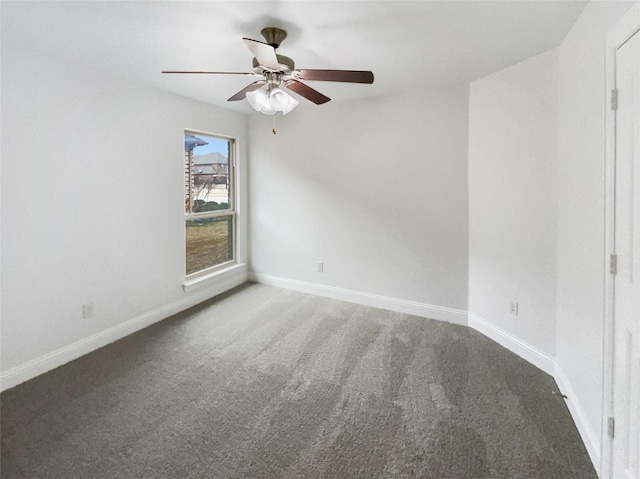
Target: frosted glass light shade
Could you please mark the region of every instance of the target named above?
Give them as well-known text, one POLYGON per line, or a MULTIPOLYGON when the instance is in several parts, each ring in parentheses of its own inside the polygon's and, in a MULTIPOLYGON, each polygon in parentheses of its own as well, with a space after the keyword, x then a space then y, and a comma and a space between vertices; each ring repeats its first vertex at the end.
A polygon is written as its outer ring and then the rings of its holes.
POLYGON ((297 106, 299 102, 292 97, 288 95, 289 99, 289 104, 282 110, 283 114, 284 115, 285 115, 291 111, 297 106))
POLYGON ((257 90, 248 92, 246 93, 246 97, 249 103, 256 111, 260 112, 265 105, 269 98, 267 91, 261 88, 257 90))
POLYGON ((271 90, 269 101, 272 108, 278 111, 281 111, 288 106, 290 97, 278 87, 276 87, 271 90))

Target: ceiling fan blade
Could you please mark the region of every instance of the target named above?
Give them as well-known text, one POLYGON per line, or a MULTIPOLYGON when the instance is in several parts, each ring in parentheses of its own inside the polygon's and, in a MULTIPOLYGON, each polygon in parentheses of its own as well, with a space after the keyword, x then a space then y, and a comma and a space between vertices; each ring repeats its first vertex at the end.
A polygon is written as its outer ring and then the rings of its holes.
POLYGON ((253 55, 262 66, 276 71, 280 69, 279 62, 278 62, 274 47, 266 43, 246 38, 243 38, 243 40, 253 55))
POLYGON ((298 78, 302 80, 309 80, 343 82, 372 84, 374 80, 373 72, 369 71, 335 70, 301 69, 303 70, 298 70, 298 78))
POLYGON ((289 89, 318 105, 330 101, 330 98, 324 95, 303 83, 296 80, 290 80, 285 82, 285 86, 289 89))
POLYGON ((244 100, 247 92, 253 91, 262 87, 265 83, 265 81, 257 81, 250 84, 246 87, 238 92, 226 101, 235 101, 244 100))
POLYGON ((262 76, 252 72, 229 72, 207 71, 176 71, 164 70, 160 73, 169 74, 208 74, 231 75, 235 75, 256 76, 262 76))

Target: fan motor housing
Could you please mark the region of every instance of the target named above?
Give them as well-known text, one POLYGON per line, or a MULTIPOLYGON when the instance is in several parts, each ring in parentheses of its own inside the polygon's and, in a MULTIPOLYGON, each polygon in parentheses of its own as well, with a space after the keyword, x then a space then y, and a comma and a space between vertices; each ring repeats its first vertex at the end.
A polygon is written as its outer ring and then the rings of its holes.
MULTIPOLYGON (((280 67, 280 71, 284 73, 291 73, 295 68, 294 60, 289 57, 283 55, 277 54, 276 56, 280 67)), ((256 58, 253 58, 253 68, 254 72, 262 74, 266 70, 259 63, 256 58)))

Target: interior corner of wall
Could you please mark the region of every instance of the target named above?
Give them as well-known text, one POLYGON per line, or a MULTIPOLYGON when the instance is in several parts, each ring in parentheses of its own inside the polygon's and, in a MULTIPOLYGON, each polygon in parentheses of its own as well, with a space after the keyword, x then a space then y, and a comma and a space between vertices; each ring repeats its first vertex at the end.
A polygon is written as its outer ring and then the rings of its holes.
POLYGON ((573 388, 569 379, 564 372, 561 363, 556 361, 553 375, 556 382, 561 393, 565 395, 567 407, 577 428, 581 438, 586 448, 593 465, 597 472, 600 470, 601 456, 601 439, 596 432, 590 423, 580 398, 573 388))

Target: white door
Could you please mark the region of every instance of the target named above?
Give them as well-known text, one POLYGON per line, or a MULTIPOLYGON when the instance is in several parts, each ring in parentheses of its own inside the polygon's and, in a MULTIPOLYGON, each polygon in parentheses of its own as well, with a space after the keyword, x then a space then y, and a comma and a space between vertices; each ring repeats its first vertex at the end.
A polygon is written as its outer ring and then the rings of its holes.
POLYGON ((615 218, 614 247, 617 258, 617 271, 613 279, 614 299, 614 403, 615 431, 613 442, 612 472, 615 479, 640 479, 640 31, 636 33, 615 50, 615 76, 618 104, 615 114, 615 218))

